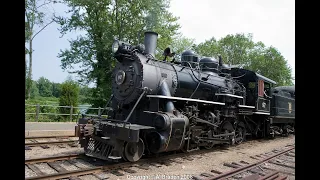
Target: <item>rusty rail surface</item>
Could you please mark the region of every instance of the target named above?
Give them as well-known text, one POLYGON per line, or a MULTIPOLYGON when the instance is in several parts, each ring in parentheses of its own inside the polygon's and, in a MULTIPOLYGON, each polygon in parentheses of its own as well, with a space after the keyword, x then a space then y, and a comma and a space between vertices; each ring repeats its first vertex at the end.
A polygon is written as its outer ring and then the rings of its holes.
POLYGON ((84 153, 80 153, 82 154, 74 154, 58 156, 43 157, 37 158, 25 159, 25 164, 30 164, 41 163, 52 162, 60 160, 67 160, 71 159, 80 158, 84 156, 84 153))
POLYGON ((66 141, 59 141, 43 142, 39 142, 25 143, 25 146, 31 146, 29 147, 36 146, 46 145, 59 144, 73 143, 77 143, 79 141, 77 140, 68 140, 66 141))
POLYGON ((92 168, 82 169, 74 171, 69 171, 63 172, 56 174, 51 174, 40 176, 25 178, 25 180, 42 180, 53 179, 51 180, 58 179, 67 178, 73 176, 77 176, 89 174, 94 173, 98 173, 102 171, 103 171, 103 167, 96 167, 92 168))
MULTIPOLYGON (((27 150, 30 150, 30 147, 41 146, 51 145, 58 144, 67 144, 78 143, 78 140, 71 140, 68 138, 73 138, 77 137, 73 135, 67 136, 69 135, 63 135, 59 136, 39 136, 29 137, 25 137, 25 140, 32 141, 30 142, 25 142, 25 148, 26 146, 27 150), (39 139, 58 139, 54 141, 38 142, 39 139)), ((46 148, 45 146, 44 148, 46 148)))
POLYGON ((29 140, 32 139, 40 139, 55 138, 68 138, 77 137, 73 135, 68 136, 70 135, 60 135, 62 136, 57 135, 55 136, 32 136, 26 137, 24 138, 29 140))
MULTIPOLYGON (((245 166, 241 166, 233 164, 226 163, 224 163, 230 167, 236 168, 232 170, 224 173, 218 172, 219 175, 210 177, 202 178, 195 176, 192 178, 200 180, 214 180, 225 179, 230 178, 234 176, 251 170, 252 168, 257 167, 264 163, 269 161, 274 158, 276 158, 281 155, 286 154, 295 149, 295 147, 291 147, 293 148, 290 148, 275 154, 269 157, 265 158, 261 160, 259 158, 259 161, 245 166)), ((287 179, 287 176, 281 176, 279 171, 276 170, 272 172, 261 177, 258 175, 261 173, 255 173, 246 177, 240 179, 247 180, 269 180, 277 178, 277 180, 286 179, 287 179)))

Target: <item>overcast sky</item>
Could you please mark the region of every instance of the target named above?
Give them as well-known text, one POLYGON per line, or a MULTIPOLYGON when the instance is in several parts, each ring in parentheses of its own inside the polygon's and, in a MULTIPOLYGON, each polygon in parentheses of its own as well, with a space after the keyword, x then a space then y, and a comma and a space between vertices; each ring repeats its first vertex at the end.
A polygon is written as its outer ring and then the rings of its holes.
MULTIPOLYGON (((174 15, 180 17, 179 22, 181 26, 180 32, 186 37, 195 39, 197 44, 206 40, 214 36, 217 40, 229 34, 242 33, 252 33, 254 42, 261 41, 267 46, 273 46, 279 50, 288 62, 292 69, 293 77, 295 74, 295 1, 289 0, 226 0, 172 0, 170 10, 174 15)), ((69 44, 68 39, 75 39, 77 34, 73 33, 65 35, 62 39, 58 30, 59 26, 55 24, 51 24, 34 39, 33 78, 35 80, 42 76, 46 77, 51 81, 60 83, 66 80, 68 73, 63 71, 60 66, 60 60, 57 56, 61 49, 69 48, 69 44)), ((55 5, 54 7, 56 12, 62 15, 66 8, 64 5, 55 5)))

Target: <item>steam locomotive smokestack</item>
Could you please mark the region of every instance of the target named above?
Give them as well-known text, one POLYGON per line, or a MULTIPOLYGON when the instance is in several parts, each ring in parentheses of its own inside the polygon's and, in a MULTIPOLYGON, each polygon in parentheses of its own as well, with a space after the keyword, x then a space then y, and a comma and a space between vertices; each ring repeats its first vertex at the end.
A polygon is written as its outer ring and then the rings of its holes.
POLYGON ((154 58, 155 56, 155 51, 157 46, 157 42, 158 34, 156 32, 148 31, 149 32, 145 32, 144 44, 145 46, 145 53, 151 54, 154 58))

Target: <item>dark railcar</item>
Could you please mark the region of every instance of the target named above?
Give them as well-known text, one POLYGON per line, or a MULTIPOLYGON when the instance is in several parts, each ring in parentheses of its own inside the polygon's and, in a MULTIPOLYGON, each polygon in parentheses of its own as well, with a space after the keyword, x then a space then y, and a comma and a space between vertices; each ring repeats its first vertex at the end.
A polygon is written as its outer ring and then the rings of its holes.
POLYGON ((271 115, 273 118, 273 123, 294 123, 295 117, 295 87, 293 86, 279 86, 281 87, 277 87, 272 90, 272 99, 273 99, 271 107, 272 107, 271 111, 271 115))

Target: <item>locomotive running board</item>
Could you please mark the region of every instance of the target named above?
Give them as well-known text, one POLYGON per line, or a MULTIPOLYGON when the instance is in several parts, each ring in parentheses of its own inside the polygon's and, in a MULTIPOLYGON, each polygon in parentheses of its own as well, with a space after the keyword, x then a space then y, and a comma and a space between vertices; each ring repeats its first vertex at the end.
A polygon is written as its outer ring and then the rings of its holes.
POLYGON ((240 108, 249 108, 254 109, 256 107, 252 106, 240 105, 237 106, 240 108))
POLYGON ((253 112, 253 114, 267 115, 270 115, 270 113, 262 112, 253 112))
POLYGON ((179 97, 173 97, 158 95, 147 95, 147 97, 152 98, 160 98, 164 99, 177 100, 186 101, 199 102, 209 104, 224 105, 226 104, 224 103, 218 102, 208 101, 196 99, 185 98, 179 97))
POLYGON ((217 93, 214 95, 219 96, 226 96, 238 98, 243 99, 243 97, 241 96, 239 96, 231 94, 230 94, 217 93))

